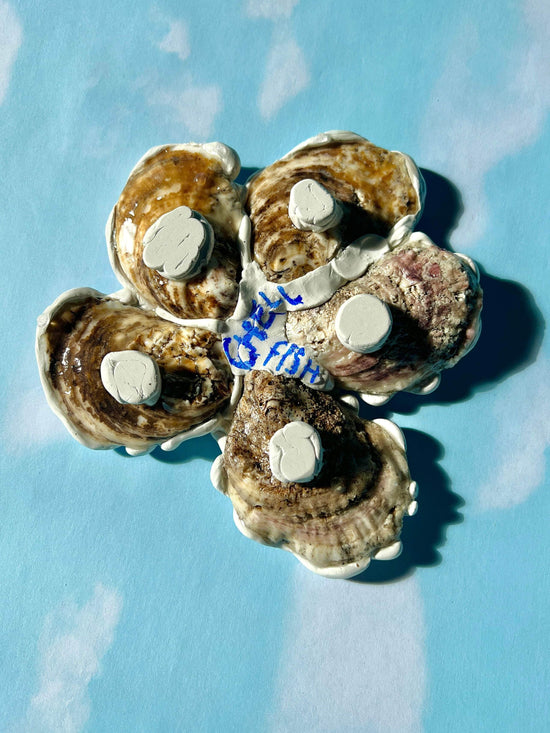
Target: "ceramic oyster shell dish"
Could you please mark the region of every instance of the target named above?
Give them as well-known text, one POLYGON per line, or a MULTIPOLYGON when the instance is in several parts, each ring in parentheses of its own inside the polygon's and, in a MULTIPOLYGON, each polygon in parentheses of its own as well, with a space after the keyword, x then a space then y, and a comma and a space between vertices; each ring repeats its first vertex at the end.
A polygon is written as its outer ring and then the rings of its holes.
POLYGON ((441 249, 414 228, 423 208, 424 182, 414 162, 406 155, 377 147, 354 133, 333 131, 312 137, 251 178, 245 187, 234 182, 241 166, 236 152, 221 143, 169 145, 152 149, 136 164, 107 222, 106 233, 110 262, 124 290, 108 295, 84 287, 62 294, 38 319, 36 353, 43 387, 50 405, 74 437, 92 449, 124 446, 130 454, 146 453, 157 445, 168 451, 193 436, 211 433, 222 451, 211 470, 212 483, 231 500, 236 527, 250 539, 291 551, 308 568, 327 577, 350 577, 364 570, 372 559, 391 559, 399 554, 403 518, 417 512, 416 484, 409 474, 403 433, 390 420, 361 420, 357 398, 340 390, 352 390, 370 404, 380 404, 402 389, 424 394, 437 387, 441 373, 470 351, 480 333, 481 292, 476 265, 468 258, 441 249))

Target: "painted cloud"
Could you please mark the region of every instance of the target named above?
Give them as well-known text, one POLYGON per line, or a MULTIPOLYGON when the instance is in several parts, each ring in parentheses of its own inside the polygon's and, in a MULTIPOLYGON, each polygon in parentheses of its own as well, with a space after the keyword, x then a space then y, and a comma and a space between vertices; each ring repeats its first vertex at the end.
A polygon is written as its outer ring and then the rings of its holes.
POLYGON ((369 585, 355 582, 337 582, 317 577, 300 567, 296 570, 293 594, 295 601, 285 633, 286 644, 283 649, 277 681, 277 695, 272 706, 273 714, 271 729, 273 733, 301 733, 305 730, 313 730, 317 733, 331 733, 335 731, 367 731, 374 733, 411 733, 421 730, 421 715, 426 692, 426 664, 424 654, 424 614, 418 583, 412 576, 398 583, 369 585))
POLYGON ((453 237, 459 247, 475 243, 484 233, 488 218, 485 184, 485 176, 497 163, 536 141, 542 131, 550 106, 550 13, 548 4, 526 0, 523 5, 525 25, 518 28, 518 41, 507 50, 508 67, 490 88, 482 84, 472 70, 472 62, 482 42, 475 25, 469 22, 459 29, 450 47, 445 67, 431 94, 431 100, 422 130, 424 163, 445 174, 458 185, 463 197, 465 212, 453 237))
POLYGON ((294 8, 298 4, 299 0, 247 0, 246 7, 246 13, 249 17, 256 18, 262 17, 270 19, 289 18, 294 8))
POLYGON ((310 79, 310 75, 307 63, 302 50, 293 38, 276 28, 267 61, 266 70, 259 94, 258 105, 261 116, 265 119, 269 120, 288 102, 308 86, 310 79))
POLYGON ((169 30, 166 36, 159 42, 159 49, 167 53, 175 53, 181 61, 185 61, 190 54, 190 46, 188 29, 186 24, 180 20, 176 20, 169 23, 169 30))
POLYGON ((548 380, 550 365, 547 359, 541 357, 535 364, 509 380, 500 390, 499 398, 493 409, 491 422, 494 426, 493 437, 493 449, 490 462, 492 473, 478 491, 480 509, 504 509, 522 503, 541 485, 544 479, 547 449, 550 445, 550 384, 548 380))
POLYGON ((10 81, 13 64, 22 41, 22 30, 21 25, 13 9, 9 3, 0 1, 0 104, 2 104, 6 96, 10 81))
POLYGON ((38 733, 76 733, 82 730, 90 716, 91 704, 88 689, 91 680, 99 674, 101 660, 113 642, 115 629, 119 621, 123 602, 117 591, 98 584, 90 600, 81 607, 71 604, 64 604, 46 619, 40 644, 39 669, 39 690, 32 698, 25 719, 17 730, 38 733))
POLYGON ((265 18, 273 21, 274 25, 264 76, 258 96, 258 107, 261 117, 266 120, 271 119, 284 105, 307 87, 310 81, 310 73, 304 53, 294 38, 289 19, 299 0, 247 0, 246 13, 249 18, 265 18))
POLYGON ((192 137, 204 140, 211 137, 214 127, 215 120, 222 108, 221 89, 216 85, 199 86, 193 84, 189 79, 182 88, 170 89, 155 89, 150 92, 148 99, 149 105, 166 107, 172 115, 174 120, 181 123, 192 137))
POLYGON ((68 434, 62 423, 53 412, 46 401, 41 387, 38 386, 22 393, 15 391, 16 397, 12 396, 6 408, 3 436, 4 446, 11 452, 25 451, 33 446, 43 445, 55 441, 66 441, 68 434))
MULTIPOLYGON (((217 84, 205 85, 194 84, 192 73, 183 66, 181 77, 175 80, 170 87, 155 84, 147 85, 146 94, 148 104, 153 107, 161 107, 167 109, 173 121, 182 125, 188 135, 198 140, 208 140, 213 134, 216 118, 223 108, 221 88, 217 84)), ((158 44, 158 48, 165 53, 176 54, 181 62, 187 62, 191 54, 190 34, 187 23, 181 19, 167 21, 170 29, 158 44)))

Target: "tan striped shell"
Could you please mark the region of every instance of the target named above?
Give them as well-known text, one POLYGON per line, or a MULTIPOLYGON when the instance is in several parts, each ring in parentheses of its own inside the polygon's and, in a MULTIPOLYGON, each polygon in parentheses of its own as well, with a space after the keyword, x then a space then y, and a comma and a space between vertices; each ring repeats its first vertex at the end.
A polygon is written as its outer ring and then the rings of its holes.
POLYGON ((253 256, 269 280, 284 283, 301 276, 330 261, 342 247, 369 233, 390 237, 393 244, 412 228, 421 211, 424 186, 420 173, 411 159, 403 154, 377 147, 358 135, 340 132, 323 134, 304 142, 280 160, 262 170, 249 181, 246 207, 252 223, 253 256), (288 208, 291 189, 298 181, 309 178, 315 180, 325 188, 343 205, 344 213, 341 222, 335 227, 324 232, 303 231, 296 228, 289 217, 288 208))
POLYGON ((239 527, 248 536, 265 544, 288 549, 310 568, 322 574, 348 577, 361 571, 378 551, 395 543, 401 531, 403 517, 412 501, 409 487, 411 483, 404 448, 379 424, 362 420, 332 395, 314 390, 293 378, 278 377, 261 372, 251 372, 245 377, 244 388, 224 450, 223 463, 227 478, 225 490, 233 505, 239 527), (293 420, 306 422, 318 431, 323 445, 323 466, 320 473, 308 483, 282 483, 272 475, 269 462, 269 440, 275 432, 293 420))
POLYGON ((162 146, 149 151, 134 168, 107 223, 106 235, 112 267, 120 282, 137 294, 146 306, 178 318, 222 318, 231 315, 237 300, 240 274, 242 241, 240 235, 244 214, 241 199, 241 189, 232 181, 239 171, 240 164, 234 151, 218 143, 202 145, 196 144, 162 146), (212 257, 204 269, 189 281, 171 280, 143 263, 143 238, 150 226, 164 214, 180 206, 186 206, 202 215, 212 225, 215 241, 212 257))

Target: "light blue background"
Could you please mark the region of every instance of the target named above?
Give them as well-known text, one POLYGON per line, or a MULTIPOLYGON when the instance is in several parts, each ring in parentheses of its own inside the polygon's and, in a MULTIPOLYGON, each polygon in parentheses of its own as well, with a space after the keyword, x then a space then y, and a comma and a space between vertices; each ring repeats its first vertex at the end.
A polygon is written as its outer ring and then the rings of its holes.
POLYGON ((3 276, 0 292, 3 336, 0 501, 0 729, 8 731, 399 731, 547 731, 549 718, 548 630, 548 482, 545 471, 550 435, 549 347, 542 334, 550 310, 548 252, 550 48, 550 13, 544 0, 347 1, 289 0, 54 2, 0 0, 0 162, 4 187, 0 215, 3 276), (306 574, 291 555, 262 547, 242 537, 232 525, 230 503, 212 488, 207 474, 218 449, 209 436, 184 445, 177 452, 130 459, 117 452, 90 452, 69 438, 44 404, 33 355, 35 317, 65 289, 87 285, 109 293, 119 288, 109 266, 103 236, 104 224, 132 166, 151 145, 217 138, 237 149, 246 168, 267 165, 306 137, 330 128, 352 129, 382 146, 408 152, 427 173, 427 211, 419 226, 439 243, 472 256, 481 266, 486 297, 484 331, 476 350, 444 377, 441 389, 425 399, 404 395, 365 416, 389 416, 406 429, 412 473, 421 486, 419 514, 404 529, 405 554, 393 563, 375 565, 357 581, 331 582, 306 574))

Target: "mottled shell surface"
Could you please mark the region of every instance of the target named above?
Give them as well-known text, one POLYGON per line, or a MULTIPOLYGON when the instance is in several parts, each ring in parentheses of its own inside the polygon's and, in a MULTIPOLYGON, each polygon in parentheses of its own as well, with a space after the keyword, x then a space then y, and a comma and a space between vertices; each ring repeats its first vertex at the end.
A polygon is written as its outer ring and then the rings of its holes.
POLYGON ((218 338, 206 331, 174 325, 138 308, 90 289, 80 289, 64 294, 39 320, 37 339, 37 353, 43 386, 51 405, 77 439, 92 448, 109 448, 122 445, 135 450, 144 450, 202 424, 221 410, 229 401, 232 379, 218 338), (120 404, 104 388, 100 374, 101 361, 109 351, 137 350, 153 357, 159 366, 162 382, 161 396, 154 406, 120 404))
POLYGON ((227 476, 226 492, 247 534, 260 542, 289 549, 308 565, 321 570, 354 566, 361 569, 377 551, 394 543, 401 530, 403 516, 412 500, 408 490, 410 479, 405 453, 392 437, 379 425, 361 420, 346 406, 329 394, 310 389, 299 381, 253 371, 245 377, 244 391, 225 445, 223 463, 227 476), (318 431, 323 447, 323 466, 319 474, 309 483, 282 483, 271 474, 269 459, 269 441, 275 432, 293 420, 306 422, 318 431))
POLYGON ((329 301, 319 307, 289 314, 286 326, 288 338, 300 345, 308 343, 318 361, 330 372, 341 387, 379 395, 390 395, 401 390, 416 388, 427 383, 443 370, 455 364, 474 344, 479 332, 482 295, 477 275, 463 259, 434 245, 425 235, 413 235, 410 239, 385 255, 368 269, 364 276, 340 288, 329 301), (390 307, 393 323, 389 338, 378 351, 367 354, 352 352, 339 342, 335 328, 336 315, 342 304, 355 295, 364 293, 376 295, 390 307))
POLYGON ((239 229, 243 216, 240 191, 230 178, 239 171, 228 171, 221 159, 200 145, 174 145, 154 149, 141 160, 132 172, 110 217, 106 232, 112 266, 121 283, 136 292, 150 308, 159 308, 177 318, 222 318, 231 315, 237 301, 240 270, 239 229), (213 253, 206 267, 189 281, 171 280, 143 263, 143 238, 150 226, 164 214, 180 206, 186 206, 202 215, 212 226, 215 240, 213 253))
POLYGON ((422 208, 420 176, 412 161, 401 153, 385 150, 353 134, 349 139, 332 139, 329 134, 297 148, 282 159, 264 169, 249 181, 246 206, 252 222, 253 240, 253 255, 269 281, 287 282, 329 262, 342 247, 364 235, 373 233, 386 237, 398 222, 406 220, 409 231, 422 208), (343 205, 343 216, 341 222, 333 228, 319 233, 297 229, 289 218, 288 208, 291 188, 298 182, 308 178, 317 181, 343 205))

